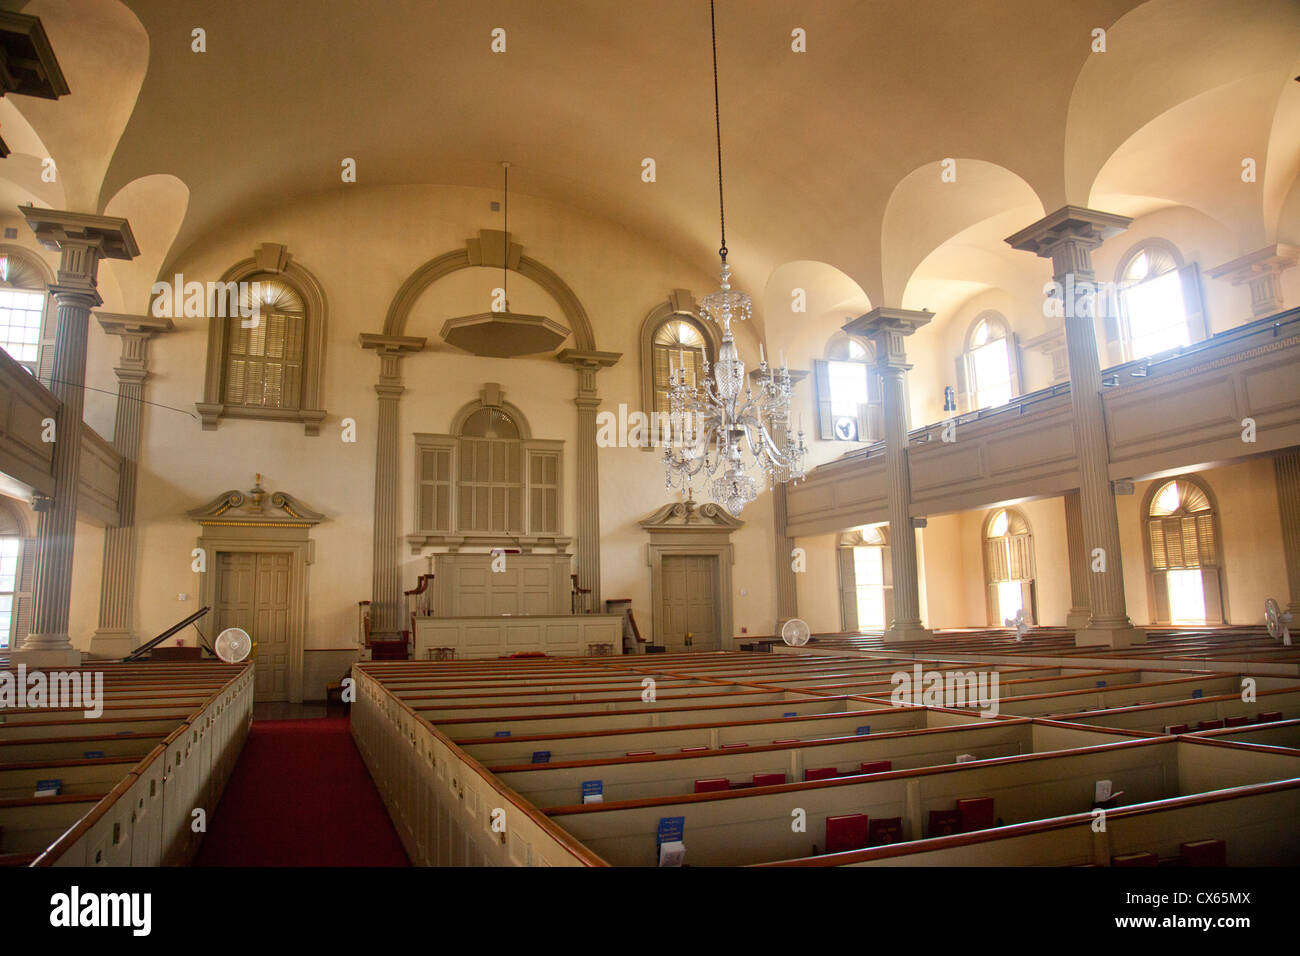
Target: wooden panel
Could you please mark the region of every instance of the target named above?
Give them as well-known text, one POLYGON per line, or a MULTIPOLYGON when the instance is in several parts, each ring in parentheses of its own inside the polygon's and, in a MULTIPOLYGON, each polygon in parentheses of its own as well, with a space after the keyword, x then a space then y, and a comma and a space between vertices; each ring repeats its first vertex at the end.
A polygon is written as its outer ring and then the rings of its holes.
POLYGON ((54 491, 52 469, 53 444, 42 440, 43 419, 55 417, 59 406, 58 400, 22 366, 0 349, 0 471, 41 494, 52 495, 54 491))
POLYGON ((416 618, 413 657, 418 660, 427 660, 431 648, 451 647, 456 649, 456 658, 493 658, 516 653, 535 651, 557 656, 585 656, 591 644, 609 644, 613 654, 621 653, 622 615, 581 615, 541 616, 518 618, 416 618))

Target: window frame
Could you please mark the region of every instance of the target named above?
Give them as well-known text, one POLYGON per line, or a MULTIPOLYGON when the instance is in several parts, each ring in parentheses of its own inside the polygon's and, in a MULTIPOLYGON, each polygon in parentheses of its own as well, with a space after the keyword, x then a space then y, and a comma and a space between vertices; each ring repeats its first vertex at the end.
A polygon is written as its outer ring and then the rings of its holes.
MULTIPOLYGON (((1227 625, 1230 619, 1225 564, 1225 553, 1220 512, 1217 499, 1207 481, 1197 475, 1189 473, 1169 476, 1152 481, 1143 497, 1139 516, 1147 589, 1149 622, 1153 625, 1172 625, 1171 620, 1161 620, 1161 602, 1156 576, 1172 570, 1190 570, 1193 566, 1158 569, 1154 567, 1151 537, 1151 524, 1156 521, 1168 521, 1179 518, 1179 514, 1153 517, 1150 512, 1160 492, 1171 483, 1184 483, 1198 489, 1209 503, 1209 514, 1215 549, 1214 563, 1206 563, 1200 560, 1200 550, 1198 541, 1198 564, 1193 567, 1202 572, 1202 588, 1206 588, 1205 573, 1212 571, 1217 583, 1219 613, 1216 620, 1211 619, 1208 601, 1205 626, 1227 625)), ((1207 514, 1202 511, 1183 514, 1182 517, 1207 514)), ((1163 602, 1168 603, 1167 591, 1163 602)))
POLYGON ((1136 356, 1133 347, 1133 337, 1125 293, 1127 289, 1145 283, 1148 279, 1133 283, 1127 282, 1124 277, 1134 259, 1148 250, 1158 250, 1173 259, 1174 268, 1154 278, 1174 272, 1178 275, 1189 345, 1202 341, 1209 337, 1209 327, 1199 265, 1195 262, 1187 263, 1178 248, 1169 240, 1159 237, 1151 237, 1137 241, 1118 259, 1114 275, 1114 306, 1106 311, 1104 321, 1110 365, 1142 360, 1150 356, 1136 356))
POLYGON ((845 443, 869 444, 883 439, 883 392, 878 369, 876 365, 874 342, 839 330, 828 339, 821 359, 814 359, 814 398, 816 413, 816 436, 818 440, 845 443), (857 433, 855 438, 841 438, 835 432, 834 424, 837 417, 833 412, 834 398, 830 372, 832 363, 863 365, 867 400, 859 405, 857 416, 857 433), (861 359, 841 356, 840 352, 849 350, 854 343, 866 353, 861 359))
MULTIPOLYGON (((1020 508, 1009 506, 990 509, 981 523, 981 553, 983 561, 986 609, 990 627, 1002 628, 1007 626, 1000 615, 1000 607, 994 596, 996 585, 1004 583, 1021 583, 1022 607, 1026 612, 1028 623, 1034 626, 1038 625, 1036 555, 1033 530, 1028 518, 1020 508), (992 542, 1005 542, 1012 538, 1024 538, 1023 558, 1030 573, 1028 577, 1013 578, 1009 576, 995 580, 994 563, 991 559, 992 542), (1006 512, 1009 526, 1013 519, 1023 525, 1024 531, 1013 533, 1009 530, 999 535, 991 534, 992 526, 998 516, 1006 512)), ((1007 564, 1010 569, 1011 548, 1007 546, 1007 564)))
POLYGON ((715 364, 721 341, 716 325, 701 315, 691 291, 677 288, 650 311, 642 322, 638 338, 641 375, 641 406, 646 416, 649 441, 639 447, 644 451, 654 450, 658 434, 651 426, 654 422, 656 384, 654 378, 654 340, 661 328, 670 321, 681 319, 686 321, 700 333, 704 341, 705 354, 711 366, 715 364))
POLYGON ((41 294, 43 298, 40 325, 37 340, 37 357, 33 368, 26 362, 13 359, 30 371, 41 382, 48 387, 50 383, 53 349, 57 328, 57 310, 53 308, 53 298, 49 293, 49 286, 55 282, 55 273, 47 263, 32 251, 23 247, 6 243, 0 243, 0 256, 10 256, 20 260, 32 268, 41 283, 40 287, 32 286, 20 286, 0 281, 0 287, 8 290, 41 294))
MULTIPOLYGON (((219 281, 224 284, 256 281, 264 277, 285 283, 297 293, 304 305, 304 343, 300 384, 299 407, 294 409, 228 404, 223 399, 229 348, 229 318, 210 317, 208 321, 208 340, 203 397, 196 405, 203 430, 215 430, 222 418, 301 423, 308 436, 319 435, 320 426, 327 414, 320 402, 328 315, 327 302, 321 285, 312 273, 297 263, 281 244, 264 243, 255 250, 254 256, 235 264, 222 275, 219 281)), ((232 312, 228 303, 227 316, 232 312)))
POLYGON ((967 412, 1004 407, 1023 393, 1018 340, 1007 317, 999 310, 987 309, 977 314, 968 326, 963 341, 962 354, 957 358, 958 397, 959 405, 967 412), (982 406, 978 401, 980 388, 974 362, 974 353, 994 341, 1002 341, 1005 345, 1010 391, 1008 402, 1003 405, 982 406), (987 339, 983 345, 974 345, 973 341, 976 333, 982 324, 998 327, 1001 333, 1000 337, 987 339))

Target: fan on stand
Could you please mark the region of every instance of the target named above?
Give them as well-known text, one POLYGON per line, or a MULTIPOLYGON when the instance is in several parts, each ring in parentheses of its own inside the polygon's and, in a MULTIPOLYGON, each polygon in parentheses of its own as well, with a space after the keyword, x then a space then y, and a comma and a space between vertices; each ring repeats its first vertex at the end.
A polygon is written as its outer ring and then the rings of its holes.
POLYGON ((1022 642, 1030 626, 1025 616, 1024 609, 1020 608, 1013 617, 1006 618, 1004 622, 1006 626, 1015 628, 1016 634, 1015 641, 1022 642))
POLYGON ((792 618, 783 625, 781 632, 782 639, 789 646, 799 647, 804 645, 808 642, 811 633, 808 624, 799 618, 792 618))
POLYGON ((1290 632, 1288 626, 1294 616, 1290 612, 1282 611, 1277 601, 1273 598, 1268 598, 1265 603, 1265 616, 1269 635, 1275 639, 1281 639, 1283 646, 1292 646, 1290 632))
POLYGON ((223 630, 216 638, 214 648, 217 655, 223 662, 234 664, 242 662, 248 657, 254 646, 250 636, 243 628, 231 627, 223 630))

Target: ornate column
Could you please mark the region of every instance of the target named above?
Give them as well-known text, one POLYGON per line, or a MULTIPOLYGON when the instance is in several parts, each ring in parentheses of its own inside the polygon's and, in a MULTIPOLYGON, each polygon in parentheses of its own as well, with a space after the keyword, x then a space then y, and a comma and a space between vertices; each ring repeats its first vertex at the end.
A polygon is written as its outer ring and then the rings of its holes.
POLYGON ((1064 494, 1065 524, 1071 597, 1071 606, 1066 619, 1066 626, 1074 629, 1085 628, 1091 616, 1089 608, 1089 566, 1088 553, 1084 542, 1082 510, 1079 490, 1072 490, 1064 494))
MULTIPOLYGON (((797 577, 792 565, 795 540, 786 534, 787 515, 787 484, 781 483, 773 486, 773 525, 775 553, 777 633, 788 620, 798 616, 797 595, 797 577)), ((789 370, 791 385, 796 385, 809 375, 807 370, 789 370)), ((777 428, 772 437, 780 447, 785 440, 786 432, 783 428, 777 428)), ((749 372, 750 381, 757 384, 763 376, 757 368, 749 372)))
POLYGON ((615 364, 622 355, 618 353, 564 349, 557 355, 559 361, 573 365, 578 375, 577 394, 574 401, 577 408, 576 459, 577 471, 576 566, 579 587, 590 589, 592 608, 602 609, 600 593, 600 543, 598 459, 596 418, 599 405, 599 396, 596 389, 596 372, 615 364))
POLYGON ((1105 301, 1105 297, 1088 295, 1096 286, 1090 252, 1108 238, 1126 229, 1132 219, 1074 206, 1066 206, 1005 240, 1014 248, 1052 259, 1055 282, 1064 293, 1064 317, 1076 446, 1080 473, 1080 497, 1084 548, 1089 569, 1088 587, 1091 616, 1087 627, 1076 631, 1076 645, 1126 646, 1145 641, 1145 632, 1132 626, 1126 612, 1117 510, 1108 472, 1109 454, 1101 393, 1102 386, 1092 303, 1105 301))
POLYGON ((1281 534, 1289 593, 1285 601, 1281 601, 1293 615, 1296 622, 1300 622, 1300 450, 1293 448, 1274 459, 1276 487, 1281 515, 1281 534))
POLYGON ((1259 319, 1284 310, 1284 299, 1280 278, 1281 273, 1287 269, 1295 266, 1300 258, 1300 248, 1286 243, 1276 243, 1206 271, 1213 278, 1227 281, 1234 286, 1248 285, 1251 297, 1252 316, 1259 319))
POLYGON ((138 455, 141 441, 140 425, 145 381, 148 376, 148 342, 155 334, 173 330, 172 319, 98 312, 96 317, 104 332, 121 337, 121 362, 115 371, 119 387, 112 444, 122 458, 118 495, 119 525, 106 529, 102 565, 100 605, 98 626, 92 638, 91 652, 99 656, 116 658, 124 656, 140 644, 133 630, 136 529, 134 523, 138 455))
POLYGON ((39 551, 36 563, 33 628, 13 660, 37 666, 66 666, 80 664, 80 652, 72 645, 68 630, 82 430, 86 352, 90 310, 102 302, 97 290, 98 265, 102 258, 132 259, 139 251, 127 221, 123 219, 19 206, 41 245, 62 255, 55 283, 49 288, 57 308, 57 334, 51 374, 51 391, 61 404, 55 420, 55 445, 53 457, 54 495, 46 510, 41 511, 38 526, 39 551))
POLYGON ((378 402, 373 540, 373 564, 371 622, 371 634, 382 639, 395 637, 401 632, 403 591, 400 574, 401 532, 400 471, 400 399, 405 390, 402 383, 400 360, 408 353, 424 350, 426 338, 361 334, 360 339, 363 348, 376 350, 381 362, 379 380, 375 386, 378 402))
POLYGON ((891 641, 926 638, 933 632, 921 626, 918 567, 915 532, 910 511, 910 484, 904 374, 911 367, 906 360, 904 339, 932 320, 933 312, 879 307, 843 326, 848 334, 869 337, 875 345, 876 364, 881 378, 889 513, 894 618, 885 633, 885 639, 891 641))

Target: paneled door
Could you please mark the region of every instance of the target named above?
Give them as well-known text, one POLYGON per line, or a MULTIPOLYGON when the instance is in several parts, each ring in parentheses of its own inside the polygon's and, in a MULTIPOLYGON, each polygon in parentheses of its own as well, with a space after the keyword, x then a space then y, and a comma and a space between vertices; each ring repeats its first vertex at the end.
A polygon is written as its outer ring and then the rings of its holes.
POLYGON ((703 651, 718 650, 720 646, 718 626, 718 559, 716 555, 679 555, 665 554, 662 558, 661 620, 665 623, 665 633, 658 638, 671 652, 684 650, 703 651), (688 631, 691 635, 691 645, 685 645, 688 631))
POLYGON ((289 698, 292 555, 286 553, 264 552, 218 552, 217 559, 216 601, 214 606, 215 628, 213 638, 226 627, 240 627, 249 632, 255 644, 255 700, 278 701, 289 698))

